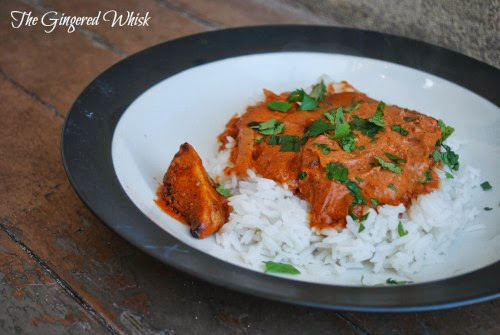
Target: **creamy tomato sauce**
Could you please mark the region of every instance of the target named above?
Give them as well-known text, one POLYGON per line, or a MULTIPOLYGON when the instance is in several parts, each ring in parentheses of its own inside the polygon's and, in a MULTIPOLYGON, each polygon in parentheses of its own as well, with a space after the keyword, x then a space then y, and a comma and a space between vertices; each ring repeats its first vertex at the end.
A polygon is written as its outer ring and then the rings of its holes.
POLYGON ((234 174, 239 177, 245 177, 247 169, 252 169, 259 175, 287 185, 298 196, 311 204, 310 222, 313 227, 345 227, 347 214, 361 217, 367 208, 385 204, 396 205, 402 203, 407 206, 420 194, 428 193, 438 187, 439 180, 432 168, 439 164, 430 157, 442 135, 436 119, 398 106, 384 106, 383 111, 383 126, 372 136, 363 133, 362 129, 356 128, 355 120, 362 122, 366 125, 373 126, 368 120, 375 116, 379 102, 359 92, 334 93, 330 85, 325 98, 320 101, 318 107, 309 111, 299 111, 299 104, 294 102, 288 112, 271 111, 267 103, 274 101, 286 101, 290 93, 275 94, 265 90, 265 101, 248 107, 246 113, 229 121, 224 132, 218 137, 223 145, 227 142, 226 137, 231 136, 237 141, 231 152, 231 166, 226 169, 227 174, 234 174), (344 151, 339 138, 335 138, 335 130, 331 129, 316 136, 305 136, 314 121, 322 120, 333 125, 332 121, 325 117, 323 113, 331 111, 334 116, 338 107, 342 107, 345 119, 350 125, 350 136, 355 140, 355 149, 344 151), (297 151, 284 151, 280 145, 273 145, 272 136, 261 134, 258 129, 248 126, 273 119, 284 124, 283 132, 273 136, 291 135, 300 139, 297 151), (344 182, 326 177, 328 164, 340 164, 347 168, 351 188, 344 182), (400 169, 400 174, 383 167, 376 157, 400 169), (362 203, 356 202, 353 185, 359 189, 363 199, 362 203))

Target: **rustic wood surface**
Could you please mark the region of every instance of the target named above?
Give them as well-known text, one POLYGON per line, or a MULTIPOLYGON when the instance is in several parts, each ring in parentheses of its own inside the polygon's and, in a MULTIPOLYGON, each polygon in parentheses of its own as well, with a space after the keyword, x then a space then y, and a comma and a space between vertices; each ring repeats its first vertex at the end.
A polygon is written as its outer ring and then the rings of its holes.
POLYGON ((321 17, 285 1, 191 0, 147 0, 81 1, 47 0, 5 1, 1 0, 0 47, 0 285, 0 334, 290 334, 496 334, 500 333, 500 306, 498 300, 451 310, 422 313, 392 314, 369 314, 328 311, 289 305, 256 298, 211 285, 162 264, 137 249, 111 231, 90 212, 74 193, 64 173, 60 153, 60 135, 64 119, 72 103, 85 86, 105 69, 130 54, 157 43, 198 32, 233 26, 282 23, 340 24, 327 16, 321 17), (152 18, 148 27, 109 28, 103 25, 78 28, 71 35, 61 28, 47 35, 40 26, 13 29, 8 18, 11 10, 27 10, 38 16, 52 9, 70 15, 96 15, 97 10, 150 11, 152 18))

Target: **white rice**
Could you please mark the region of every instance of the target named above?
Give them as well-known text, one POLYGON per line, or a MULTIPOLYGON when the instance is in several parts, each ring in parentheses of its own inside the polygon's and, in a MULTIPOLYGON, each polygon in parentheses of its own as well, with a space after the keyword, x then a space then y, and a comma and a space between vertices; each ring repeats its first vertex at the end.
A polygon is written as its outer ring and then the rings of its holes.
MULTIPOLYGON (((378 207, 378 213, 373 209, 368 210, 369 216, 363 223, 365 229, 359 233, 360 223, 347 216, 347 226, 344 230, 326 229, 317 232, 309 227, 308 216, 309 204, 296 196, 285 186, 279 185, 272 180, 259 177, 252 171, 248 170, 248 178, 241 180, 223 175, 223 170, 228 164, 230 148, 235 144, 231 137, 225 151, 221 151, 217 157, 207 162, 207 170, 212 177, 219 177, 232 192, 229 202, 233 209, 228 222, 215 235, 215 241, 223 250, 237 254, 240 260, 255 270, 263 271, 265 260, 292 264, 304 274, 318 276, 329 276, 342 273, 351 269, 368 269, 372 273, 380 274, 387 273, 410 279, 425 265, 438 262, 460 231, 482 229, 480 225, 473 223, 480 210, 471 205, 471 200, 474 196, 480 182, 480 171, 471 167, 461 167, 454 179, 446 179, 442 171, 436 170, 441 179, 441 186, 432 193, 419 196, 407 211, 402 204, 398 206, 383 205, 378 207), (400 220, 408 234, 401 237, 397 231, 400 220)), ((449 139, 448 144, 456 151, 460 143, 449 139)))

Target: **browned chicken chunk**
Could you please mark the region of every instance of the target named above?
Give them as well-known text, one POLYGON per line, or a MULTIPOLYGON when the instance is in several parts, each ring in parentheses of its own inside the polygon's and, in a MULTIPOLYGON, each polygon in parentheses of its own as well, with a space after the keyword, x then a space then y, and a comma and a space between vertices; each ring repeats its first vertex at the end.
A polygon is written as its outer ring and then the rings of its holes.
POLYGON ((228 220, 228 204, 226 198, 217 192, 213 183, 202 164, 200 157, 190 144, 184 142, 174 157, 164 177, 160 196, 167 208, 175 218, 180 220, 190 226, 190 230, 192 235, 197 238, 203 238, 217 231, 228 220))

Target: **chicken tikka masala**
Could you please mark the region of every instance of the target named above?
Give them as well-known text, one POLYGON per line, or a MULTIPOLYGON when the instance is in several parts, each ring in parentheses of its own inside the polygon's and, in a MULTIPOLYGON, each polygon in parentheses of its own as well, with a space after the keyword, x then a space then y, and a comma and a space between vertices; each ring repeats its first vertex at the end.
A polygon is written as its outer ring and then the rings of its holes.
MULTIPOLYGON (((346 224, 346 216, 350 215, 353 219, 362 220, 367 208, 386 204, 395 205, 402 203, 407 206, 419 195, 431 192, 439 186, 439 180, 434 170, 443 163, 453 170, 458 170, 458 156, 448 147, 442 143, 454 130, 441 121, 420 113, 372 99, 343 82, 348 91, 335 92, 332 84, 327 86, 321 81, 308 93, 301 89, 279 94, 264 89, 265 100, 247 108, 246 113, 232 118, 218 138, 221 143, 220 150, 224 149, 229 137, 235 138, 235 144, 231 150, 230 165, 225 170, 226 174, 242 178, 246 177, 248 168, 261 176, 286 185, 299 197, 311 204, 309 219, 311 227, 342 229, 346 224)), ((192 235, 201 239, 215 232, 227 221, 230 210, 226 197, 228 190, 214 182, 207 174, 198 155, 190 145, 185 142, 176 155, 164 177, 163 184, 159 189, 157 202, 167 213, 190 226, 192 235)))

